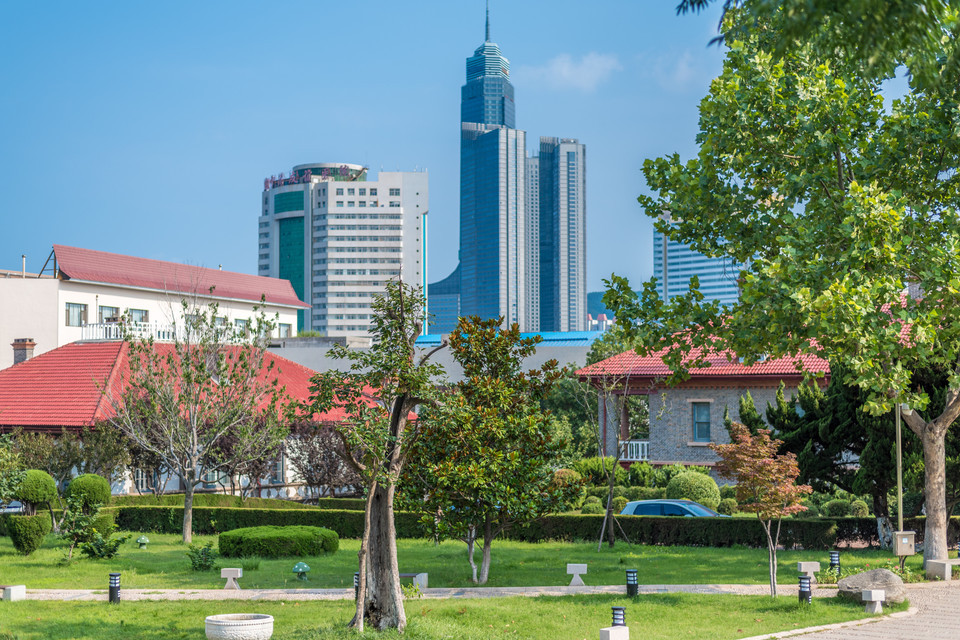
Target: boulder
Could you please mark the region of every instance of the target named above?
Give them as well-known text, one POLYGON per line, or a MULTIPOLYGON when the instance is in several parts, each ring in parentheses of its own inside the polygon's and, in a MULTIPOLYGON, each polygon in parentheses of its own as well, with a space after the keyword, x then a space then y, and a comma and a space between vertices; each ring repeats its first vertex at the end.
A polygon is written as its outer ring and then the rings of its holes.
POLYGON ((887 569, 875 569, 838 580, 838 595, 860 604, 863 591, 873 590, 883 590, 885 594, 884 603, 902 603, 906 597, 906 590, 901 578, 887 569))

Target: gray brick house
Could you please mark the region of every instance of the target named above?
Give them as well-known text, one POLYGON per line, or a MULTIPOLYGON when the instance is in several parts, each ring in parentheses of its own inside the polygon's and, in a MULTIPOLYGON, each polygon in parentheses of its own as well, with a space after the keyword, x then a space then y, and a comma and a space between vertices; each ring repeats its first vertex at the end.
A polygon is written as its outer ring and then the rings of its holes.
POLYGON ((713 466, 718 458, 707 446, 712 443, 729 443, 729 438, 723 424, 724 411, 728 410, 733 421, 739 421, 739 398, 749 390, 761 415, 769 402, 773 405, 781 380, 788 396, 792 396, 803 379, 803 372, 797 369, 798 362, 806 372, 825 372, 821 385, 829 382, 829 367, 825 360, 809 356, 763 361, 748 367, 724 355, 708 358, 709 367, 691 370, 689 380, 672 387, 666 386, 663 381, 670 372, 659 355, 641 356, 631 350, 578 370, 579 377, 599 390, 604 400, 600 403, 599 420, 605 455, 613 455, 619 443, 624 449, 623 462, 647 461, 654 466, 674 464, 713 466), (647 441, 628 440, 627 403, 621 401, 624 395, 643 395, 647 397, 650 417, 650 433, 647 441))

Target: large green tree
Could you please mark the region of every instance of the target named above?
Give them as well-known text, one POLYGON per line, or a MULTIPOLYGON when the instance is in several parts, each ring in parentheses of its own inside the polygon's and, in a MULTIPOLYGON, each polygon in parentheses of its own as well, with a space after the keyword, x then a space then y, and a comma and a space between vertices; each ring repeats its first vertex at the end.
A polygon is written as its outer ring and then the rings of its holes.
POLYGON ((344 418, 335 428, 343 446, 343 459, 360 477, 366 489, 364 529, 359 552, 360 583, 355 615, 350 625, 362 631, 366 622, 378 630, 393 628, 402 631, 407 625, 399 579, 394 514, 395 495, 402 472, 422 431, 421 423, 411 414, 417 407, 437 403, 436 378, 443 372, 440 366, 429 362, 430 357, 446 343, 418 357, 415 344, 423 326, 424 292, 397 281, 389 281, 384 295, 374 298, 371 334, 374 345, 368 350, 349 350, 339 345, 330 350, 332 357, 349 361, 348 371, 330 371, 318 374, 312 378, 312 401, 307 418, 335 410, 343 412, 344 418))
POLYGON ((551 422, 556 418, 541 409, 540 402, 561 373, 554 359, 531 371, 523 370, 523 361, 534 353, 540 338, 521 338, 518 324, 502 328, 503 318, 483 320, 475 316, 462 318, 450 336, 450 347, 457 363, 463 368, 463 379, 443 403, 420 413, 423 433, 412 450, 403 480, 409 506, 424 514, 422 520, 438 536, 459 539, 466 543, 474 583, 487 583, 493 541, 511 528, 561 508, 579 488, 579 484, 559 486, 553 483, 553 476, 565 444, 555 439, 551 422), (473 551, 478 542, 482 545, 482 558, 478 573, 473 551))
POLYGON ((890 412, 898 402, 910 404, 904 420, 923 442, 926 496, 925 558, 947 557, 944 436, 960 413, 960 218, 960 114, 957 109, 960 77, 935 84, 917 85, 886 109, 880 86, 884 74, 864 72, 858 61, 814 38, 774 57, 774 44, 781 41, 778 15, 751 23, 747 37, 731 41, 723 70, 700 105, 699 157, 685 162, 675 155, 644 162, 644 173, 654 196, 640 196, 641 205, 663 233, 709 256, 728 256, 742 264, 740 301, 728 309, 704 300, 694 281, 690 293, 667 302, 658 298, 653 280, 637 296, 624 278, 613 276, 605 300, 620 322, 628 322, 646 354, 666 347, 665 362, 674 370, 673 380, 682 379, 691 367, 705 366, 707 354, 723 351, 739 354, 748 365, 762 358, 815 354, 846 366, 845 382, 867 392, 865 408, 875 416, 890 412), (949 391, 940 404, 909 384, 914 371, 923 367, 943 367, 948 373, 949 391))

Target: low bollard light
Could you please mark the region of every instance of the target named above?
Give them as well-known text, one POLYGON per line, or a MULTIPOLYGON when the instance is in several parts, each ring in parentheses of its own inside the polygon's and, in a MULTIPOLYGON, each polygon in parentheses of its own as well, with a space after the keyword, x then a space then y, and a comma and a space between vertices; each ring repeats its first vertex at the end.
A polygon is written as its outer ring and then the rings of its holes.
POLYGON ((613 618, 612 626, 625 626, 625 607, 611 606, 612 612, 612 620, 613 618))
POLYGON ((302 562, 298 562, 293 568, 293 572, 297 574, 298 579, 302 581, 307 581, 308 579, 306 574, 310 571, 310 567, 306 563, 302 562))
POLYGON ((798 599, 801 604, 812 604, 812 595, 811 578, 808 576, 799 576, 799 592, 798 599))
POLYGON ((840 555, 839 551, 829 551, 830 559, 830 570, 834 572, 838 577, 840 573, 840 555))
POLYGON ((630 569, 632 570, 626 570, 626 585, 627 595, 631 597, 638 595, 638 585, 637 570, 630 569))
POLYGON ((149 542, 149 539, 144 534, 137 539, 138 546, 139 544, 139 549, 146 549, 149 542))
POLYGON ((109 603, 115 604, 120 602, 120 573, 109 573, 109 603))

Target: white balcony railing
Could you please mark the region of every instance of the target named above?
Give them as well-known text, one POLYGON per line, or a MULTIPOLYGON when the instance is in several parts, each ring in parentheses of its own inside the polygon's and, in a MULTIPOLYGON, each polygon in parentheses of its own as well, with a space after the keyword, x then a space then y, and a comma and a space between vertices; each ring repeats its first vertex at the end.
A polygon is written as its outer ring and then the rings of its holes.
MULTIPOLYGON (((152 338, 156 341, 169 342, 174 340, 176 329, 174 324, 150 322, 140 322, 136 323, 127 323, 126 328, 132 338, 152 338)), ((120 323, 110 322, 86 324, 82 327, 81 340, 87 341, 106 340, 122 340, 124 336, 124 326, 120 323)))
POLYGON ((645 440, 624 440, 620 442, 623 452, 620 460, 627 462, 636 462, 647 461, 649 458, 649 441, 645 440))

